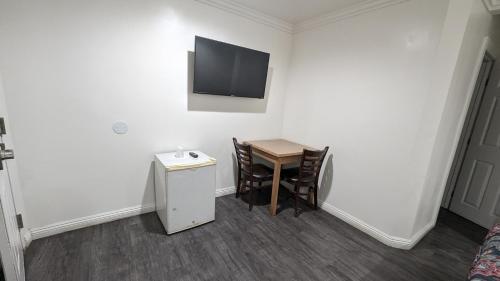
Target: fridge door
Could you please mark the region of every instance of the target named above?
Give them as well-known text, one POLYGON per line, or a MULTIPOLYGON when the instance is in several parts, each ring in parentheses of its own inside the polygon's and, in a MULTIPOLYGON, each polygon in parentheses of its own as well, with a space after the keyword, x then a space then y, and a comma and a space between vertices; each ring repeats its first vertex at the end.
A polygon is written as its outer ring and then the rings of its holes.
POLYGON ((215 165, 186 169, 174 171, 169 171, 167 174, 167 232, 169 234, 180 231, 215 220, 215 165))

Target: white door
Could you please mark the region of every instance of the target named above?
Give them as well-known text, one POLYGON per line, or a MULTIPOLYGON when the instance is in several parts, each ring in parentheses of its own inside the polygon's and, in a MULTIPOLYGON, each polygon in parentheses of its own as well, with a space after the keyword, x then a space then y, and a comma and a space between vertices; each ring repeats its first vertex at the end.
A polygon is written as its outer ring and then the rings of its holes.
POLYGON ((500 102, 500 63, 496 63, 487 86, 472 133, 467 150, 457 182, 450 209, 454 212, 484 227, 489 228, 496 222, 500 220, 500 102))
POLYGON ((0 249, 0 255, 5 276, 7 281, 24 281, 24 262, 23 251, 19 231, 17 227, 16 217, 13 211, 13 202, 10 190, 10 185, 7 172, 4 165, 4 170, 0 170, 0 249))
MULTIPOLYGON (((9 174, 9 162, 14 160, 6 160, 2 161, 2 158, 10 158, 8 154, 8 147, 4 147, 4 143, 10 144, 9 133, 5 128, 5 119, 0 120, 0 197, 0 256, 6 281, 25 281, 23 247, 20 232, 17 224, 16 211, 12 190, 11 182, 11 178, 9 174)), ((4 104, 0 105, 0 118, 6 116, 4 104)), ((3 93, 0 85, 0 103, 4 101, 3 93)))

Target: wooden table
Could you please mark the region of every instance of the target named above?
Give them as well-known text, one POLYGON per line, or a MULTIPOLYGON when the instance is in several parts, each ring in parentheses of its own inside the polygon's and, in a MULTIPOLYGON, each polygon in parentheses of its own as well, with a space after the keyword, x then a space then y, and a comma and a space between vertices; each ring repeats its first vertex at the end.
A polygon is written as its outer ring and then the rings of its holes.
POLYGON ((299 163, 304 150, 304 148, 314 150, 316 149, 307 146, 295 143, 282 139, 272 139, 270 140, 264 140, 248 141, 244 142, 251 145, 253 153, 262 158, 274 164, 274 169, 271 200, 270 212, 272 216, 276 216, 278 198, 278 194, 280 183, 280 178, 281 166, 284 164, 299 163))

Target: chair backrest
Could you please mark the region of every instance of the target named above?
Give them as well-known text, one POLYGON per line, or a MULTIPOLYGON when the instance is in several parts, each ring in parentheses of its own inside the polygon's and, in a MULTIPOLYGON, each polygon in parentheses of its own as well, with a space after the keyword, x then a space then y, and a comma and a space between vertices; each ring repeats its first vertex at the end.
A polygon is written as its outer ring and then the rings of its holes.
POLYGON ((252 165, 253 167, 252 149, 250 145, 238 143, 236 138, 233 137, 233 141, 235 148, 238 163, 238 167, 241 172, 242 173, 248 176, 253 176, 252 165))
POLYGON ((316 185, 318 184, 319 176, 323 161, 328 151, 329 147, 328 146, 321 150, 317 151, 313 150, 304 149, 299 170, 299 182, 312 182, 316 185))

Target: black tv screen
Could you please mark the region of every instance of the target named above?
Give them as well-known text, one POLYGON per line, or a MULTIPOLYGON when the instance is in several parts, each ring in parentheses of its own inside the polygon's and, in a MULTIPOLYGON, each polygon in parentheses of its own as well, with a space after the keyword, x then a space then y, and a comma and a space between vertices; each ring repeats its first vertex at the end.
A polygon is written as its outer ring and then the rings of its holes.
POLYGON ((221 42, 197 36, 195 38, 195 56, 193 93, 244 97, 253 98, 264 98, 270 54, 263 52, 221 42))

